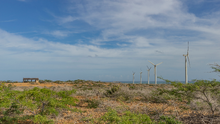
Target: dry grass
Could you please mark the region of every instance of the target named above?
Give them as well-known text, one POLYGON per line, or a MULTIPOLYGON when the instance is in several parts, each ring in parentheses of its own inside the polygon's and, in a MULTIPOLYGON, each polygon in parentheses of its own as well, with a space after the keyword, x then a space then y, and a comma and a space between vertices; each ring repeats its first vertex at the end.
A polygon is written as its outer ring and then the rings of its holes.
MULTIPOLYGON (((69 90, 76 89, 76 93, 71 96, 76 97, 74 98, 80 99, 76 106, 70 106, 68 107, 80 109, 82 111, 80 112, 61 111, 57 117, 49 117, 52 119, 58 124, 63 123, 70 124, 68 123, 79 124, 90 123, 92 119, 96 119, 102 116, 106 112, 109 107, 116 110, 117 112, 121 113, 127 110, 137 113, 147 114, 153 119, 158 119, 162 115, 173 116, 177 117, 177 119, 181 120, 185 123, 195 123, 192 121, 202 117, 204 119, 199 121, 200 123, 211 121, 214 123, 220 122, 220 121, 215 122, 217 117, 213 117, 212 121, 210 119, 211 117, 206 116, 206 113, 210 113, 208 111, 207 105, 201 103, 200 107, 197 103, 202 101, 194 101, 188 105, 184 103, 172 101, 173 100, 168 100, 165 102, 155 102, 155 98, 152 97, 152 92, 158 88, 162 88, 170 89, 174 87, 166 84, 155 85, 141 84, 133 84, 111 83, 96 82, 88 81, 90 82, 72 83, 66 84, 44 83, 39 85, 26 83, 14 83, 15 87, 11 88, 14 90, 18 90, 21 91, 34 88, 35 87, 43 88, 45 87, 55 91, 69 90), (97 108, 88 108, 88 102, 85 100, 96 100, 100 102, 97 108), (121 89, 109 95, 106 95, 107 90, 111 90, 112 86, 117 86, 121 89), (193 110, 190 108, 196 108, 193 110)), ((213 104, 216 102, 213 98, 213 104)))

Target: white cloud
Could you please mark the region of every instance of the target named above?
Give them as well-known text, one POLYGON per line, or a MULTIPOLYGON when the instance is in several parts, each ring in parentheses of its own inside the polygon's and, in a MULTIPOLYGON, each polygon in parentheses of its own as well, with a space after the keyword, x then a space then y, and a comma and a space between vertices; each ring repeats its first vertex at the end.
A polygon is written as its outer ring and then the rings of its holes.
MULTIPOLYGON (((202 18, 197 17, 192 13, 188 13, 186 8, 183 3, 179 0, 165 0, 167 1, 161 0, 157 1, 153 0, 120 0, 110 1, 102 0, 97 2, 96 0, 91 1, 89 0, 83 0, 83 2, 76 2, 72 0, 72 5, 71 3, 69 7, 69 11, 74 13, 78 12, 79 16, 74 17, 74 15, 67 17, 63 18, 64 21, 66 19, 70 21, 75 21, 71 18, 76 18, 82 20, 95 27, 100 29, 102 31, 100 39, 104 42, 111 41, 111 37, 118 37, 120 40, 122 36, 127 37, 125 36, 131 32, 140 31, 140 30, 144 31, 154 29, 158 30, 163 29, 179 30, 179 31, 183 30, 187 30, 208 33, 219 35, 220 20, 218 12, 210 13, 202 18)), ((129 41, 129 39, 126 40, 129 41)), ((100 41, 97 42, 100 43, 100 41)))
POLYGON ((141 37, 137 37, 136 39, 129 41, 131 42, 137 47, 150 47, 151 45, 149 43, 148 39, 141 37))
MULTIPOLYGON (((0 67, 5 68, 3 65, 9 65, 15 68, 22 67, 23 64, 30 68, 41 69, 59 69, 74 70, 76 75, 88 75, 94 77, 101 74, 102 79, 106 79, 106 74, 109 80, 114 77, 120 79, 120 75, 132 75, 131 71, 139 71, 140 67, 144 67, 151 64, 147 60, 157 63, 163 62, 158 69, 158 76, 162 75, 164 78, 184 80, 184 59, 183 54, 186 54, 187 46, 187 41, 190 41, 190 57, 192 69, 189 69, 189 78, 192 79, 203 77, 208 78, 206 73, 209 68, 207 64, 215 62, 220 63, 219 58, 220 48, 219 36, 220 19, 219 12, 213 12, 202 17, 198 17, 192 13, 189 13, 186 8, 180 0, 119 0, 110 1, 104 0, 82 0, 80 1, 72 0, 72 3, 67 7, 70 12, 68 16, 59 17, 55 16, 59 25, 69 24, 65 31, 57 30, 44 33, 59 37, 66 37, 72 32, 71 25, 73 28, 76 24, 73 22, 77 20, 87 22, 91 27, 95 27, 95 31, 101 31, 100 36, 92 37, 86 36, 92 44, 89 45, 84 42, 74 45, 57 42, 49 41, 45 39, 32 39, 10 33, 0 29, 0 53, 7 62, 1 61, 3 63, 0 67), (118 47, 115 48, 103 47, 109 42, 118 47), (38 65, 39 66, 31 66, 30 63, 38 65), (97 71, 101 69, 106 71, 97 71), (86 71, 80 71, 84 69, 86 71)), ((99 78, 93 78, 96 80, 99 78)))
POLYGON ((45 34, 49 34, 54 36, 57 37, 64 37, 69 36, 67 35, 71 32, 66 31, 54 30, 56 31, 46 32, 45 33, 45 34))
MULTIPOLYGON (((131 71, 139 71, 140 67, 144 67, 151 64, 146 61, 149 60, 155 63, 163 62, 158 70, 158 75, 161 75, 165 78, 179 79, 180 80, 184 78, 184 76, 181 78, 177 76, 176 78, 171 78, 172 74, 175 75, 182 75, 179 73, 179 69, 184 69, 184 57, 181 55, 186 53, 187 44, 183 42, 179 43, 172 43, 168 41, 159 39, 149 39, 144 38, 140 37, 136 37, 137 43, 133 42, 126 47, 120 48, 115 48, 109 49, 98 47, 94 45, 79 44, 75 45, 51 42, 44 39, 32 39, 26 38, 22 36, 13 34, 0 29, 0 55, 4 61, 0 61, 0 68, 4 70, 12 69, 17 69, 21 70, 25 68, 29 69, 40 70, 44 69, 45 70, 76 70, 74 71, 86 70, 82 73, 93 76, 102 74, 103 75, 109 75, 112 77, 119 77, 114 80, 118 80, 121 78, 116 75, 125 74, 124 70, 131 71), (100 73, 97 69, 115 70, 122 70, 115 72, 111 71, 105 74, 100 73), (149 45, 149 44, 156 40, 162 45, 153 46, 149 45), (176 71, 170 69, 175 67, 176 71), (162 54, 155 51, 159 51, 163 52, 162 54), (168 70, 164 73, 163 70, 168 70), (139 47, 144 46, 146 47, 139 47)), ((201 70, 209 63, 215 62, 219 62, 219 42, 217 45, 215 41, 208 43, 206 41, 197 40, 190 43, 190 51, 191 67, 194 67, 189 72, 195 70, 204 77, 206 77, 204 72, 198 72, 201 70), (213 59, 214 56, 217 59, 213 59)), ((94 78, 91 77, 90 79, 96 80, 100 79, 98 77, 94 78)), ((199 76, 195 74, 191 78, 193 79, 199 76)), ((108 78, 102 77, 101 80, 107 79, 108 78)), ((79 76, 79 74, 74 74, 79 76)))
POLYGON ((73 21, 78 20, 78 18, 70 16, 66 16, 68 17, 62 17, 64 18, 58 17, 56 17, 60 19, 58 20, 60 24, 68 23, 73 21))

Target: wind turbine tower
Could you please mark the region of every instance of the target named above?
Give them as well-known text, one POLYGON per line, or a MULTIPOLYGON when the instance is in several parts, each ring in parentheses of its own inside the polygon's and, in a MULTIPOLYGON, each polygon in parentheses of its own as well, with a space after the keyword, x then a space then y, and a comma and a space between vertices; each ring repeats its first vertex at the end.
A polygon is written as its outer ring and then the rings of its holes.
POLYGON ((140 84, 142 84, 142 71, 141 69, 140 76, 140 84))
POLYGON ((148 83, 149 85, 150 73, 151 66, 150 69, 147 65, 148 70, 147 68, 148 74, 148 83))
POLYGON ((135 72, 133 72, 133 83, 134 85, 134 80, 135 76, 134 78, 135 72))
POLYGON ((189 55, 189 41, 188 43, 187 54, 183 54, 184 57, 185 55, 185 84, 189 83, 188 82, 188 78, 187 69, 187 59, 189 63, 190 66, 189 55))
POLYGON ((154 70, 155 80, 155 84, 157 84, 157 79, 156 66, 157 66, 163 63, 164 62, 158 63, 160 64, 155 64, 148 60, 153 66, 154 64, 154 70))

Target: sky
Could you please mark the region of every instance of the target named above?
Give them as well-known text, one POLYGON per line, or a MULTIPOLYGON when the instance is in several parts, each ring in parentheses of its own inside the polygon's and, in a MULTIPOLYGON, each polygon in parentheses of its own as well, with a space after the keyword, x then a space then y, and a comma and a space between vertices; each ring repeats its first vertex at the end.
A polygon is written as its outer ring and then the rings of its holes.
POLYGON ((162 76, 164 79, 185 81, 185 58, 182 54, 187 54, 187 44, 189 41, 189 51, 188 76, 189 80, 197 79, 205 80, 220 79, 219 74, 213 73, 210 64, 220 63, 220 0, 0 0, 0 80, 5 80, 22 81, 23 78, 38 78, 42 80, 48 79, 53 80, 73 80, 80 79, 84 80, 105 81, 132 81, 133 77, 132 72, 135 72, 135 81, 140 80, 140 73, 142 70, 142 80, 147 81, 147 66, 152 67, 150 71, 150 80, 154 82, 154 73, 153 66, 149 61, 153 62, 154 64, 163 63, 157 66, 157 76, 162 76))

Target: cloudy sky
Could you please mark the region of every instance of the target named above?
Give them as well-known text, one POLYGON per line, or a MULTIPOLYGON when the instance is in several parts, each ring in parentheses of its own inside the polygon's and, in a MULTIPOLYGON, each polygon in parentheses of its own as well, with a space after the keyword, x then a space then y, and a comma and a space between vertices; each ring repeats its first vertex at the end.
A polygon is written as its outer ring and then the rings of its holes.
MULTIPOLYGON (((148 60, 156 64, 163 62, 161 65, 157 66, 157 75, 170 80, 178 80, 183 81, 185 72, 185 59, 183 55, 187 53, 187 43, 189 40, 189 55, 191 68, 188 68, 189 80, 196 79, 207 79, 220 78, 217 73, 210 73, 212 70, 209 64, 220 63, 220 0, 120 0, 0 0, 0 80, 16 80, 21 81, 23 77, 37 77, 41 79, 60 80, 74 80, 79 79, 90 80, 113 81, 132 81, 132 71, 135 72, 135 80, 139 80, 141 69, 143 72, 143 80, 147 80, 147 66, 154 68, 148 60)), ((154 80, 153 69, 150 71, 152 81, 154 80)))

